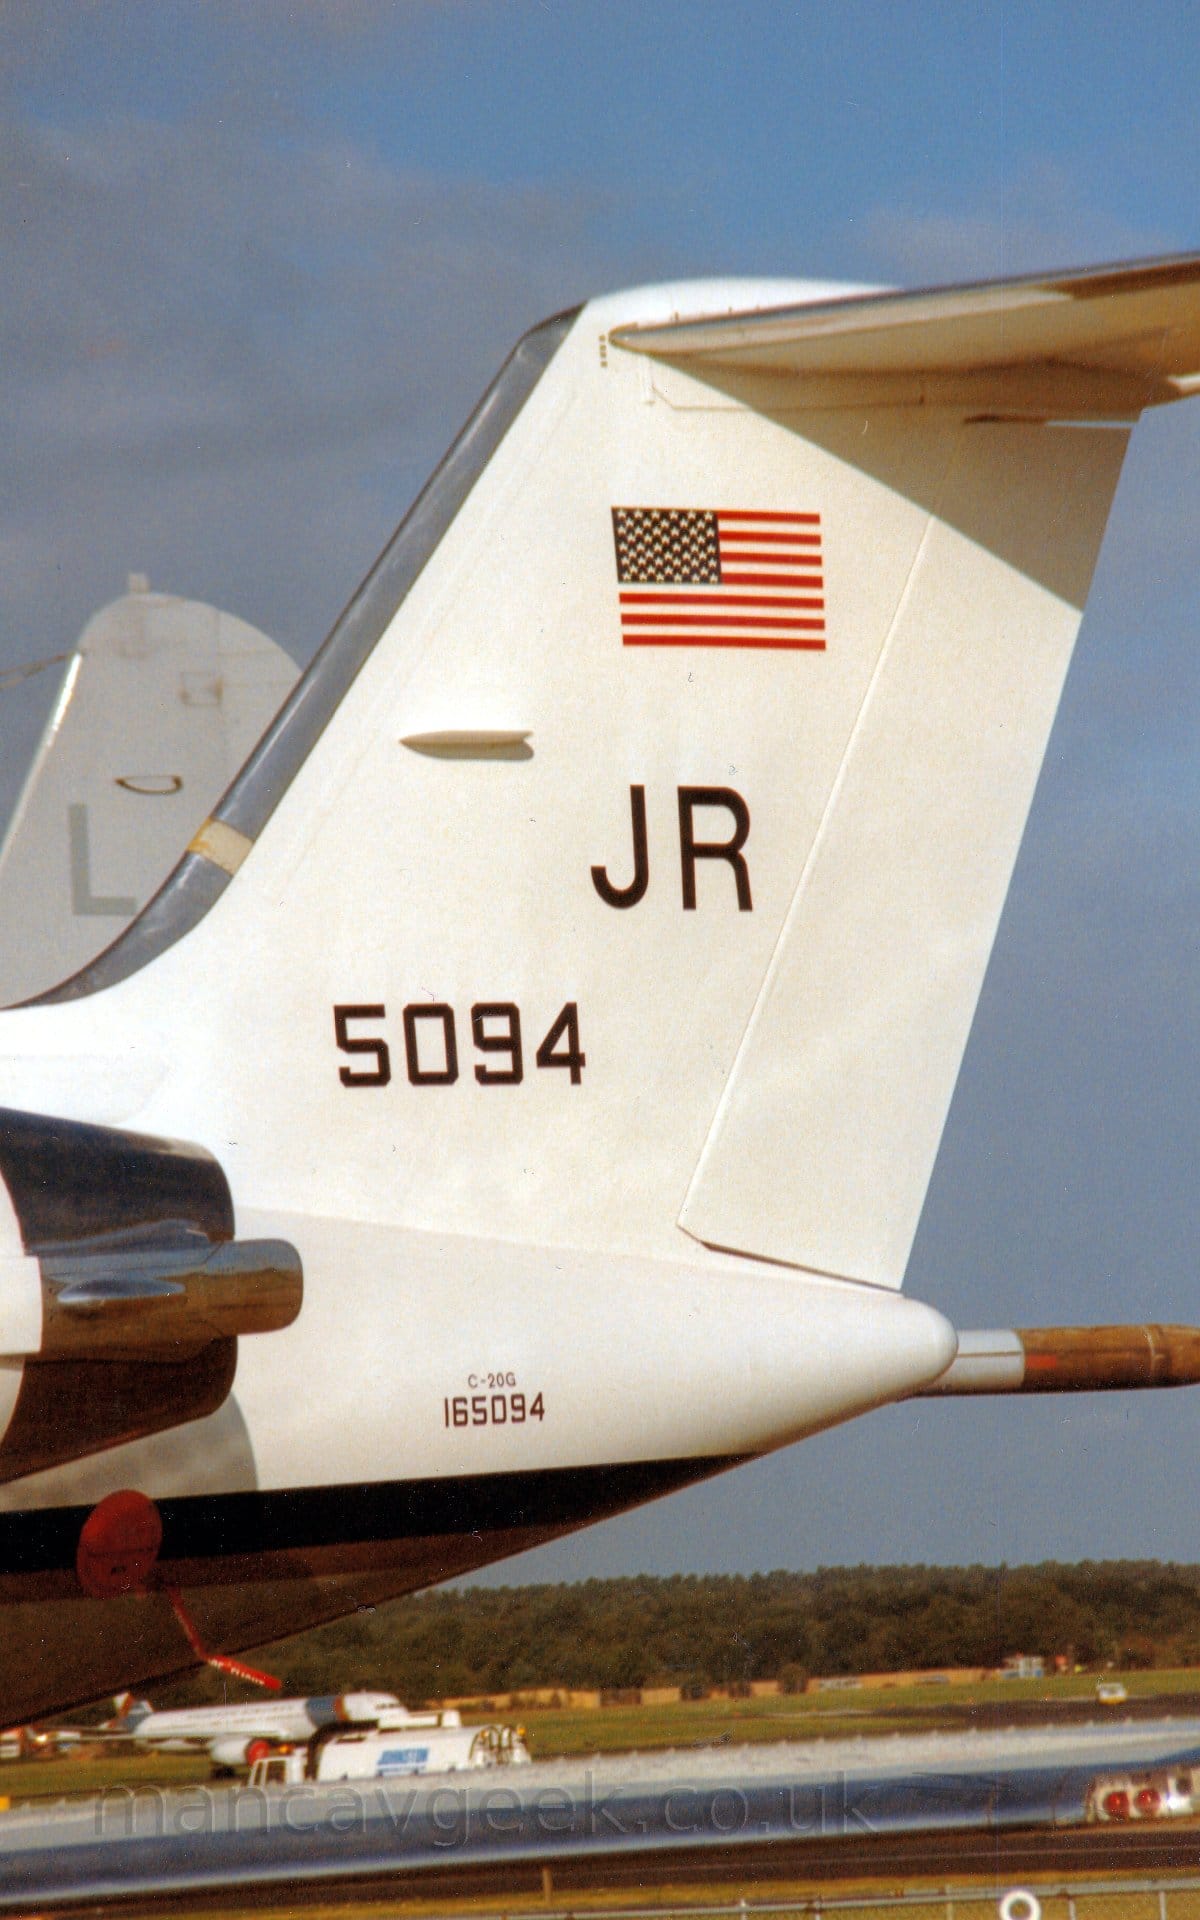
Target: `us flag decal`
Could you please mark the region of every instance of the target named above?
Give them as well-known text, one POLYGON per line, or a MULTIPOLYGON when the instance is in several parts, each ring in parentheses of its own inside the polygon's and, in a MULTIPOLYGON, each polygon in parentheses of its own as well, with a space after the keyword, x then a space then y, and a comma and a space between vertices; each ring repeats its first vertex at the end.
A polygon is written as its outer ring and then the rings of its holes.
POLYGON ((612 510, 623 644, 627 646, 697 646, 821 650, 825 649, 825 611, 820 514, 770 511, 619 507, 612 510))

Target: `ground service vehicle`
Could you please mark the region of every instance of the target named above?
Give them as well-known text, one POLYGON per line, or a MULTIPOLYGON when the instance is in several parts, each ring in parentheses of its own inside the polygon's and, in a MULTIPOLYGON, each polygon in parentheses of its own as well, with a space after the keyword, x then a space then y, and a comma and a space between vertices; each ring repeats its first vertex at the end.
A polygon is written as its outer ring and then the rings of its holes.
POLYGON ((249 1776, 250 1786, 394 1778, 409 1775, 528 1764, 531 1759, 521 1731, 510 1726, 489 1725, 476 1728, 451 1728, 368 1730, 349 1733, 332 1731, 315 1737, 308 1745, 256 1759, 249 1776))

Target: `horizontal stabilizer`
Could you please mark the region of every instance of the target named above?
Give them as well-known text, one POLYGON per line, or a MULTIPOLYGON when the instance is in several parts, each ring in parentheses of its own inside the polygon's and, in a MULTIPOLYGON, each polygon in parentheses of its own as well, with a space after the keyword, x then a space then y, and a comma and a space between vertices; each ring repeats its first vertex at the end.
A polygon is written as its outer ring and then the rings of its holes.
POLYGON ((1075 273, 1019 278, 927 291, 873 294, 824 302, 614 329, 613 344, 675 363, 705 380, 731 374, 787 376, 810 383, 825 377, 855 385, 884 378, 977 377, 1007 370, 1051 369, 1071 411, 1131 411, 1184 396, 1200 379, 1200 256, 1190 255, 1075 273))
POLYGON ((960 1333, 957 1357, 943 1375, 912 1397, 1014 1393, 1050 1393, 1157 1388, 1200 1384, 1200 1329, 1186 1326, 1147 1324, 1139 1325, 971 1331, 960 1333))

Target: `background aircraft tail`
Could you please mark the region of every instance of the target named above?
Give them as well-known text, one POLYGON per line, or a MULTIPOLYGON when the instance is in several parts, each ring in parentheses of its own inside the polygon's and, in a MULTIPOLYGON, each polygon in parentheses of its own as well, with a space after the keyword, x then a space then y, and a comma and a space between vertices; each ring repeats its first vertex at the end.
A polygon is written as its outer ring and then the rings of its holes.
POLYGON ((32 764, 0 846, 0 1006, 34 995, 76 972, 115 939, 171 871, 195 831, 243 762, 298 677, 295 664, 272 640, 247 623, 208 605, 150 590, 143 576, 131 576, 129 592, 94 615, 69 656, 32 764))
POLYGON ((130 1690, 113 1695, 114 1717, 104 1724, 107 1731, 133 1730, 152 1710, 150 1701, 135 1696, 130 1690))

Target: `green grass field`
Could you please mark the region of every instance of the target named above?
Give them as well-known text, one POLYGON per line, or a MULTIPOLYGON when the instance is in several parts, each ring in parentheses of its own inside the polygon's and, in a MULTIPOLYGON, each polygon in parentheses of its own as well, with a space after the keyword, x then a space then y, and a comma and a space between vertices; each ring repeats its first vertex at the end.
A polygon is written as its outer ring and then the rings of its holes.
POLYGON ((96 1793, 112 1787, 183 1787, 208 1781, 211 1772, 206 1756, 168 1754, 122 1755, 114 1754, 94 1758, 84 1755, 47 1759, 13 1761, 0 1764, 0 1796, 14 1806, 34 1799, 52 1799, 96 1793))
MULTIPOLYGON (((1043 1702, 1095 1701, 1096 1675, 1072 1675, 1025 1681, 993 1681, 971 1686, 930 1685, 760 1697, 747 1700, 714 1699, 643 1707, 614 1707, 579 1711, 529 1707, 495 1715, 522 1722, 535 1756, 733 1743, 943 1730, 970 1726, 974 1709, 1043 1702)), ((1200 1670, 1186 1669, 1104 1676, 1122 1680, 1131 1699, 1192 1695, 1200 1712, 1200 1670)), ((1095 1706, 1097 1718, 1120 1718, 1123 1709, 1095 1706)))

